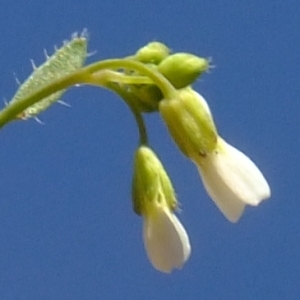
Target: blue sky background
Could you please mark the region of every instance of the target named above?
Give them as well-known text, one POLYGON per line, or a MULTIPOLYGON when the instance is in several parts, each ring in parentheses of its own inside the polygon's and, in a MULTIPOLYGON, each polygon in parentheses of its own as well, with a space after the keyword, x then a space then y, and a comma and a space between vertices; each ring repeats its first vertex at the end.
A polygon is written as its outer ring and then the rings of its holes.
POLYGON ((39 64, 44 61, 43 48, 52 54, 54 45, 59 46, 75 32, 87 28, 90 34, 89 50, 98 52, 89 61, 129 55, 148 42, 155 40, 163 41, 175 51, 185 51, 212 58, 216 68, 201 78, 194 87, 209 101, 220 132, 225 139, 249 155, 259 166, 269 181, 273 197, 257 208, 249 208, 238 224, 227 222, 205 193, 196 169, 175 147, 158 115, 149 115, 147 119, 152 147, 158 152, 172 179, 183 209, 180 219, 188 231, 192 245, 192 256, 182 270, 166 275, 155 271, 148 261, 142 244, 142 220, 132 212, 130 192, 132 169, 132 158, 138 139, 135 123, 127 107, 113 93, 92 87, 73 88, 62 99, 71 104, 71 109, 57 105, 42 115, 43 126, 33 121, 13 123, 1 130, 0 177, 0 300, 93 299, 156 299, 299 299, 300 285, 300 246, 299 135, 300 1, 220 1, 179 0, 167 1, 104 1, 88 0, 82 1, 60 0, 44 1, 0 0, 1 45, 0 50, 0 96, 9 100, 17 88, 13 73, 22 81, 31 73, 30 58, 39 64))

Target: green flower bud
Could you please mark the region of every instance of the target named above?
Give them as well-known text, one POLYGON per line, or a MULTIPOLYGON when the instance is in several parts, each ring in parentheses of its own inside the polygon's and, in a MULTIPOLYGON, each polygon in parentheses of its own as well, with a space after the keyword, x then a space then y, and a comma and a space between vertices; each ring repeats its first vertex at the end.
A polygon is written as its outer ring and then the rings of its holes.
POLYGON ((152 42, 150 43, 149 43, 145 46, 139 49, 136 53, 134 57, 139 61, 145 63, 149 63, 158 64, 168 56, 170 52, 170 50, 165 44, 158 42, 152 42))
POLYGON ((209 66, 209 62, 207 59, 196 56, 192 54, 186 53, 176 53, 169 56, 161 62, 158 66, 158 71, 162 73, 173 85, 175 88, 179 89, 187 86, 192 84, 202 73, 208 70, 209 66))
POLYGON ((143 112, 153 112, 158 111, 158 105, 159 101, 163 98, 163 96, 159 88, 155 85, 141 85, 143 86, 132 87, 130 91, 134 94, 137 98, 136 104, 138 105, 140 111, 143 112))
POLYGON ((177 202, 174 190, 171 182, 162 164, 152 149, 146 146, 140 146, 135 153, 134 164, 134 170, 132 186, 133 209, 139 215, 147 215, 154 205, 167 206, 169 210, 174 210, 177 206, 177 202))
POLYGON ((173 139, 184 155, 194 160, 197 158, 206 156, 206 154, 211 153, 216 147, 218 134, 209 108, 204 98, 189 87, 184 89, 178 90, 178 94, 176 98, 172 99, 164 99, 159 104, 159 110, 163 119, 166 124, 173 139))

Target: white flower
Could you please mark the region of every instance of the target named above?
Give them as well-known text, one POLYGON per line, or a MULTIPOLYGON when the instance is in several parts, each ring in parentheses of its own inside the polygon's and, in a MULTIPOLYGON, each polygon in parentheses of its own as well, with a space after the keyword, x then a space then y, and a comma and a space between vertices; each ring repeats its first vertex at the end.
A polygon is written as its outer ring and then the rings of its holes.
POLYGON ((181 268, 188 259, 190 255, 191 250, 189 238, 184 228, 174 213, 177 207, 177 202, 176 195, 169 177, 160 161, 152 149, 146 146, 140 146, 135 153, 135 158, 132 191, 134 212, 143 217, 143 237, 144 243, 149 260, 156 269, 162 272, 169 273, 175 268, 181 268))
POLYGON ((232 222, 237 222, 241 216, 246 205, 256 206, 262 201, 270 197, 271 192, 268 184, 263 175, 254 163, 244 154, 232 146, 225 142, 222 138, 218 137, 216 150, 208 154, 195 162, 197 165, 205 187, 208 193, 218 207, 228 220, 232 222))
POLYGON ((257 206, 261 201, 270 197, 270 189, 267 182, 261 172, 251 160, 243 153, 226 143, 219 135, 206 99, 189 87, 178 90, 176 95, 171 99, 164 99, 159 104, 159 110, 162 117, 167 126, 172 137, 182 153, 197 164, 200 173, 205 187, 210 196, 226 218, 233 222, 237 222, 244 210, 246 205, 257 206))
POLYGON ((191 252, 191 248, 188 236, 184 228, 176 216, 167 206, 163 204, 155 203, 151 208, 143 217, 144 217, 143 235, 144 243, 148 257, 154 268, 165 273, 170 273, 174 268, 180 269, 188 259, 191 252))

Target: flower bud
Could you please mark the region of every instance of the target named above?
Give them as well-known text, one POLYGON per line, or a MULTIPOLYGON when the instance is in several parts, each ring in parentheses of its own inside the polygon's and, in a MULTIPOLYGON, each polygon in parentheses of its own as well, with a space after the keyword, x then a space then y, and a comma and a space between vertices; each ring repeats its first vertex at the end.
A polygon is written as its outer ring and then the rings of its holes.
POLYGON ((136 96, 137 98, 136 104, 141 112, 153 112, 158 111, 158 105, 159 101, 163 98, 163 96, 159 88, 155 85, 150 84, 148 85, 144 85, 133 87, 132 86, 130 92, 136 96))
POLYGON ((185 155, 191 159, 194 160, 199 157, 203 157, 214 150, 216 146, 218 134, 209 108, 204 98, 189 87, 184 89, 178 90, 177 97, 172 99, 165 99, 159 102, 159 110, 162 117, 167 126, 172 137, 177 145, 183 153, 185 155))
POLYGON ((169 56, 161 62, 158 66, 158 71, 162 73, 173 85, 175 88, 179 89, 187 86, 192 84, 202 73, 208 70, 209 66, 209 62, 207 59, 196 56, 192 54, 186 53, 176 53, 169 56))
POLYGON ((135 153, 133 182, 132 187, 133 207, 135 212, 139 215, 146 214, 155 201, 158 201, 161 205, 161 201, 165 201, 164 205, 166 205, 170 210, 174 210, 177 206, 177 202, 174 189, 170 180, 163 166, 153 151, 153 150, 146 146, 140 146, 135 153), (158 193, 162 193, 165 197, 158 197, 158 193))
POLYGON ((136 151, 135 158, 135 162, 132 193, 133 192, 134 211, 143 216, 143 239, 148 258, 155 269, 165 273, 169 273, 176 269, 181 269, 188 259, 191 252, 191 248, 188 235, 184 227, 173 212, 177 205, 177 202, 173 188, 169 178, 162 165, 155 154, 149 147, 142 146, 136 151))
POLYGON ((138 50, 135 55, 135 59, 143 63, 150 63, 157 64, 159 63, 169 55, 170 51, 170 50, 165 44, 158 42, 151 42, 146 45, 138 50))

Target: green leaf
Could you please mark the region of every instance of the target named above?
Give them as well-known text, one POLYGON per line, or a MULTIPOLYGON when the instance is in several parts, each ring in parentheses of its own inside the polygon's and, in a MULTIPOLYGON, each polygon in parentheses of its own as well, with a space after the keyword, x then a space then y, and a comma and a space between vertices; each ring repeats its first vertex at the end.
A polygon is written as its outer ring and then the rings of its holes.
MULTIPOLYGON (((47 58, 46 62, 40 66, 35 68, 33 72, 25 82, 21 85, 12 99, 11 102, 18 101, 28 96, 38 90, 47 86, 52 82, 77 70, 83 66, 87 55, 87 36, 85 32, 79 36, 76 34, 73 35, 71 40, 64 42, 64 45, 51 56, 47 58)), ((54 103, 58 101, 66 90, 62 90, 53 94, 48 97, 41 100, 33 105, 28 107, 19 115, 16 118, 25 120, 36 116, 47 109, 54 103)))

